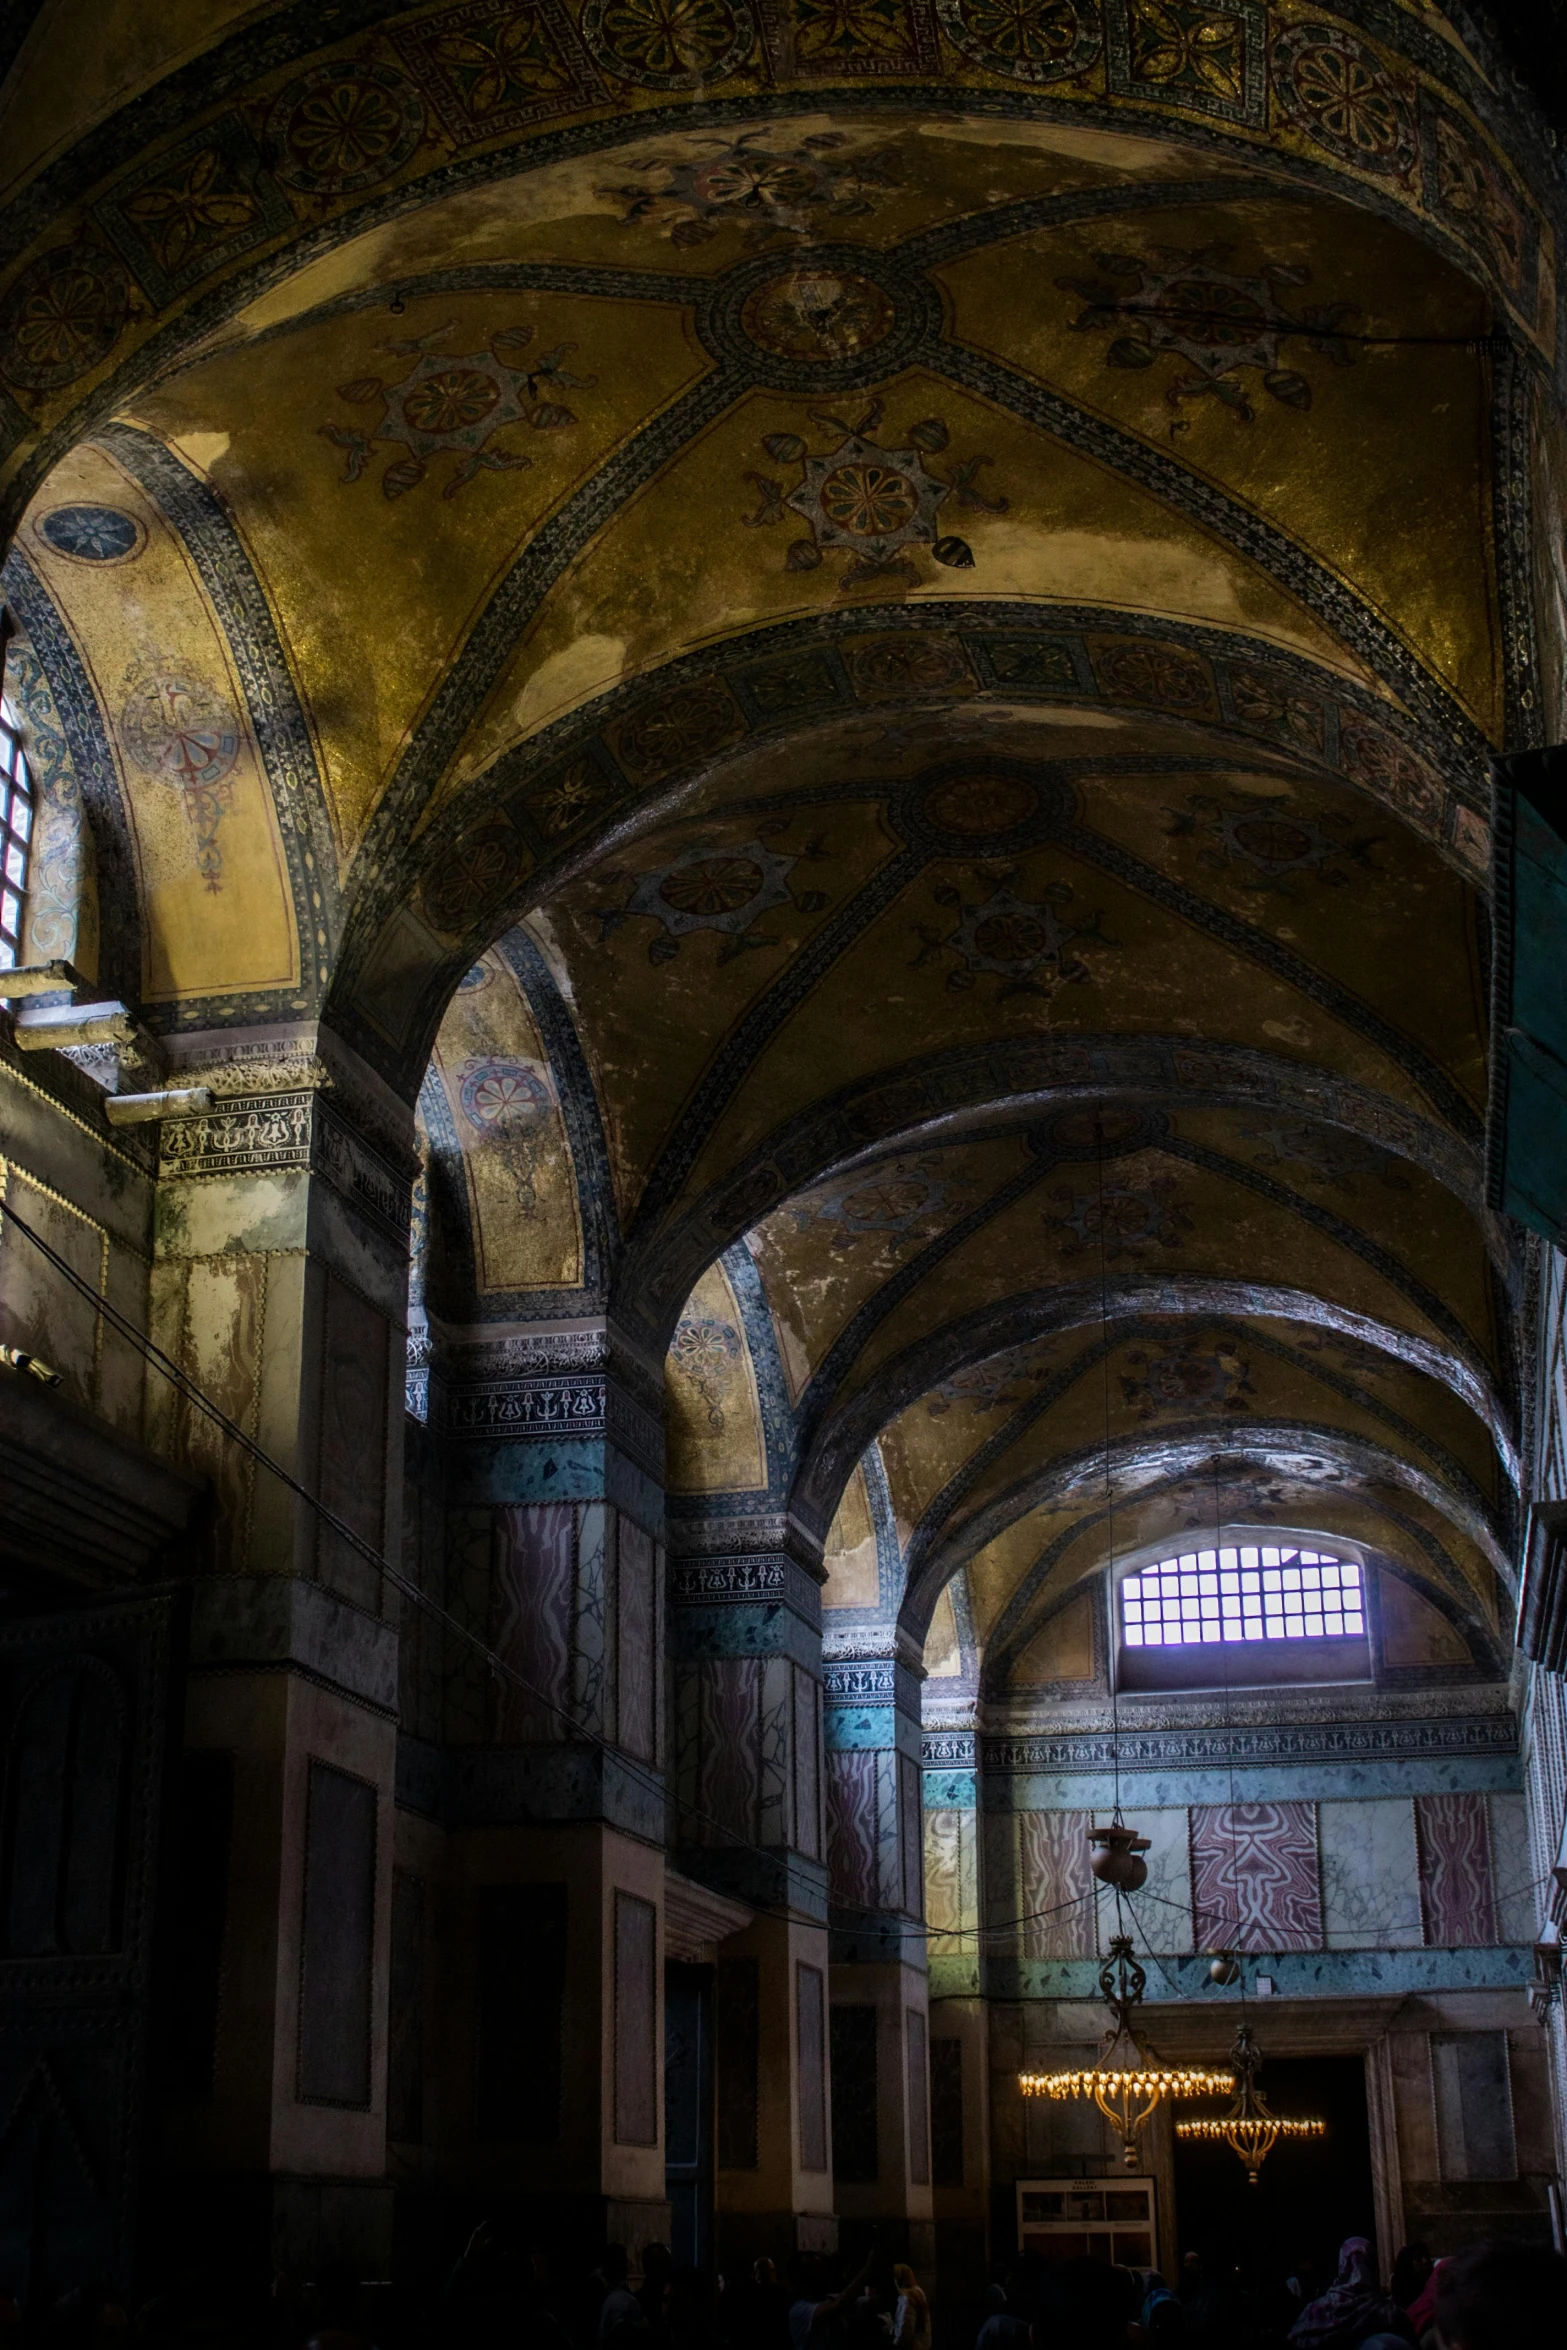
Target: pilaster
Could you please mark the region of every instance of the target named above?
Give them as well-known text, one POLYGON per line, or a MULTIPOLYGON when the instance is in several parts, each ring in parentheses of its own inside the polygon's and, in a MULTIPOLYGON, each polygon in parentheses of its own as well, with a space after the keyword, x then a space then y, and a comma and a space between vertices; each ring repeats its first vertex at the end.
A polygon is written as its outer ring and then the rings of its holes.
POLYGON ((717 2124, 715 2195, 719 2257, 786 2256, 835 2244, 829 2067, 829 1966, 821 1737, 820 1552, 782 1512, 726 1512, 721 1499, 708 1515, 691 1505, 671 1521, 670 1626, 672 1739, 671 1838, 683 1873, 750 1904, 755 1921, 723 1945, 716 1970, 717 2124))
MULTIPOLYGON (((185 1728, 187 1800, 200 1804, 206 1865, 223 1881, 186 1889, 210 1921, 214 1983, 208 2046, 193 2046, 168 2118, 166 2149, 175 2195, 223 2230, 229 2252, 312 2265, 324 2258, 383 2259, 391 2241, 385 2127, 399 1608, 376 1565, 169 1384, 151 1380, 147 1415, 155 1444, 213 1487, 213 1570, 193 1590, 185 1728)), ((150 1296, 151 1335, 220 1409, 375 1554, 399 1554, 408 1201, 413 1165, 409 1114, 325 1032, 179 1039, 179 1076, 212 1088, 212 1109, 161 1126, 150 1296)))
POLYGON ((877 2222, 901 2235, 916 2263, 934 2258, 929 2052, 930 2022, 923 1911, 920 1691, 923 1676, 917 1658, 894 1626, 879 1635, 862 1628, 852 1635, 853 1653, 829 1654, 823 1668, 832 1942, 832 2065, 836 2108, 835 2181, 840 2216, 847 2224, 877 2222))

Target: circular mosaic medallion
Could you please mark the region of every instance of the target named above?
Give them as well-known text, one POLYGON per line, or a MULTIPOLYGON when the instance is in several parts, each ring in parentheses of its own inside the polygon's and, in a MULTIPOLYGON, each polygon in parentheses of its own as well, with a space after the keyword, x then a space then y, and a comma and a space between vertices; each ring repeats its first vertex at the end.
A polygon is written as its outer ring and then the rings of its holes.
POLYGON ((235 765, 239 746, 238 720, 220 693, 206 681, 180 673, 162 672, 141 678, 121 713, 121 729, 132 761, 146 774, 184 790, 209 790, 223 782, 235 765))
POLYGON ((1035 84, 1070 79, 1095 61, 1103 42, 1097 0, 937 0, 939 18, 948 36, 961 52, 987 69, 1035 84))
POLYGON ((137 555, 145 544, 145 531, 137 519, 121 510, 94 504, 75 504, 54 508, 34 524, 37 537, 54 553, 72 560, 100 565, 121 563, 137 555))
POLYGON ((938 856, 976 857, 1009 856, 1051 838, 1074 814, 1075 802, 1069 787, 1043 768, 1001 761, 945 766, 912 781, 890 811, 902 835, 938 856))
POLYGON ((424 102, 410 81, 388 66, 367 62, 341 62, 318 67, 287 86, 276 99, 267 121, 267 143, 277 178, 303 192, 335 196, 363 190, 391 178, 412 154, 425 130, 424 102))
POLYGON ((1240 852, 1257 864, 1276 870, 1305 868, 1316 862, 1317 842, 1312 829, 1286 817, 1269 814, 1239 816, 1224 829, 1240 852))
POLYGON ((715 854, 675 869, 660 882, 658 896, 675 913, 701 919, 731 914, 749 905, 762 891, 766 877, 758 863, 744 856, 715 854))
POLYGON ((884 538, 904 531, 915 519, 921 504, 920 484, 888 462, 863 459, 836 466, 822 481, 819 496, 821 514, 834 530, 853 537, 884 538))
POLYGON ((485 1130, 516 1133, 538 1125, 550 1114, 552 1099, 548 1083, 538 1068, 529 1062, 489 1056, 468 1063, 460 1081, 460 1099, 464 1113, 472 1125, 485 1130))
POLYGON ((1380 730, 1359 723, 1345 723, 1340 734, 1340 761, 1345 772, 1368 790, 1423 822, 1434 822, 1442 808, 1443 788, 1429 768, 1380 730))
MULTIPOLYGON (((738 266, 711 282, 698 303, 698 330, 712 356, 759 386, 810 395, 873 388, 916 361, 944 331, 940 297, 930 279, 890 254, 857 247, 822 244, 789 267, 776 252, 738 266)), ((769 217, 749 183, 759 173, 787 176, 801 170, 793 158, 748 155, 716 158, 711 169, 726 185, 714 191, 712 201, 734 202, 741 217, 769 217), (724 191, 734 176, 741 175, 732 197, 724 191)), ((769 182, 766 204, 790 209, 788 187, 769 182)), ((801 171, 802 191, 815 187, 808 174, 801 171)))
POLYGON ((58 388, 77 378, 103 359, 119 335, 126 315, 129 286, 126 272, 112 252, 86 244, 72 244, 45 255, 23 272, 0 304, 0 372, 16 387, 40 391, 58 388))
POLYGON ((747 0, 589 0, 580 25, 585 45, 607 73, 642 86, 661 89, 689 88, 725 78, 743 65, 755 47, 755 25, 747 0))
POLYGON ((900 1168, 842 1193, 834 1204, 836 1219, 857 1232, 873 1234, 904 1232, 915 1219, 941 1204, 937 1186, 921 1172, 900 1168))
POLYGON ((1032 1130, 1031 1145, 1037 1155, 1050 1160, 1092 1161, 1116 1159, 1155 1143, 1166 1130, 1166 1120, 1157 1112, 1129 1106, 1085 1104, 1061 1110, 1032 1130))
POLYGON ((907 694, 949 693, 967 689, 973 680, 958 643, 912 631, 908 636, 884 639, 844 649, 857 692, 863 697, 895 697, 907 694))
POLYGON ((464 433, 487 417, 502 398, 502 386, 493 374, 461 366, 441 370, 422 379, 401 402, 401 414, 414 433, 434 439, 464 433))
POLYGON ((1038 808, 1039 798, 1034 788, 1023 780, 1002 775, 980 774, 945 782, 927 794, 922 807, 927 820, 948 831, 977 839, 1009 833, 1028 821, 1038 808))
POLYGON ((671 692, 626 722, 620 732, 618 748, 623 759, 642 773, 660 772, 706 756, 731 739, 740 729, 739 713, 726 693, 717 685, 699 684, 671 692))
POLYGON ((510 826, 494 820, 467 834, 435 869, 424 884, 423 896, 426 913, 435 928, 457 936, 498 903, 521 875, 522 861, 520 845, 510 826))
POLYGON ((884 341, 895 323, 895 308, 885 292, 864 275, 798 267, 768 280, 749 295, 741 312, 742 327, 751 341, 774 357, 824 363, 845 360, 884 341))
POLYGON ((1282 108, 1297 127, 1340 160, 1386 176, 1403 176, 1413 168, 1417 153, 1417 125, 1410 100, 1370 48, 1339 27, 1318 23, 1293 27, 1274 38, 1273 85, 1282 108))
POLYGON ((1154 707, 1179 711, 1204 708, 1212 702, 1212 690, 1203 664, 1180 648, 1168 645, 1133 642, 1101 648, 1096 659, 1101 681, 1108 695, 1154 707))

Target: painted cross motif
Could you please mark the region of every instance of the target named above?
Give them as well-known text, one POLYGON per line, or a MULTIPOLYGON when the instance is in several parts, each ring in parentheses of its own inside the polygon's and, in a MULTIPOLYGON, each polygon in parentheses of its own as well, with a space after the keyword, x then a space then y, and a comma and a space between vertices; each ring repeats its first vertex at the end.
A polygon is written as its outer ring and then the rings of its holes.
POLYGON ((1348 866, 1365 873, 1378 870, 1370 858, 1382 836, 1354 835, 1348 817, 1338 811, 1312 817, 1286 799, 1239 791, 1224 797, 1201 793, 1190 794, 1185 810, 1165 809, 1169 839, 1200 839, 1197 861, 1209 871, 1228 874, 1244 888, 1293 897, 1302 883, 1317 880, 1330 887, 1344 886, 1351 878, 1348 866))
POLYGON ((656 964, 673 961, 685 937, 700 931, 717 931, 723 939, 718 958, 721 966, 747 950, 782 943, 754 929, 764 916, 787 904, 802 912, 818 912, 829 902, 822 892, 794 890, 789 877, 798 862, 826 853, 818 840, 793 853, 779 853, 761 836, 732 846, 708 842, 694 845, 668 862, 639 875, 604 875, 604 880, 632 881, 625 903, 599 910, 600 938, 608 938, 627 921, 642 916, 660 927, 648 947, 648 959, 656 964))
POLYGON ((452 357, 437 348, 453 330, 451 321, 421 337, 379 345, 388 354, 413 361, 406 373, 390 381, 367 375, 339 387, 339 397, 356 406, 379 404, 380 415, 369 430, 323 424, 320 434, 346 451, 345 482, 361 479, 378 444, 399 446, 407 453, 387 466, 380 480, 384 497, 396 499, 423 481, 430 459, 449 450, 460 458, 441 494, 449 499, 481 470, 518 470, 532 463, 528 454, 491 447, 494 435, 507 425, 525 424, 535 431, 561 431, 577 422, 575 412, 554 395, 564 390, 593 388, 598 378, 569 372, 563 363, 575 345, 562 342, 524 366, 517 357, 535 340, 532 326, 503 328, 491 336, 486 350, 452 357))
POLYGON ((1093 977, 1089 966, 1071 950, 1076 942, 1090 940, 1111 948, 1119 944, 1103 932, 1101 910, 1073 920, 1064 911, 1076 895, 1069 883, 1048 882, 1041 899, 1027 900, 1012 890, 1013 872, 1001 875, 985 897, 969 905, 958 888, 946 883, 935 888, 935 902, 958 913, 957 927, 945 935, 925 923, 916 926, 922 943, 913 963, 916 968, 949 954, 958 957, 958 968, 947 971, 947 987, 956 991, 972 988, 981 974, 997 978, 997 1002, 1021 995, 1048 997, 1064 984, 1083 984, 1093 977))
POLYGON ((1216 244, 1194 249, 1158 247, 1150 258, 1117 251, 1096 256, 1103 278, 1062 277, 1057 287, 1084 297, 1087 306, 1072 322, 1075 331, 1115 330, 1106 355, 1110 366, 1132 370, 1152 368, 1161 357, 1175 358, 1183 368, 1164 392, 1170 408, 1207 395, 1217 399, 1242 421, 1253 421, 1256 413, 1241 378, 1245 372, 1260 372, 1262 386, 1276 402, 1304 411, 1312 406, 1313 388, 1305 374, 1283 363, 1282 346, 1289 338, 1303 338, 1309 350, 1340 367, 1353 363, 1353 347, 1346 334, 1360 312, 1350 302, 1287 311, 1284 290, 1310 282, 1306 267, 1265 261, 1259 274, 1241 274, 1229 266, 1231 246, 1216 244))
POLYGON ((635 178, 597 192, 621 207, 625 225, 653 225, 676 246, 691 247, 711 240, 730 224, 742 230, 745 247, 762 246, 780 237, 803 237, 818 232, 822 220, 866 216, 899 184, 896 149, 882 148, 844 153, 845 133, 829 132, 807 136, 796 148, 769 148, 764 133, 747 133, 732 141, 710 140, 686 156, 651 155, 632 165, 635 178))
POLYGON ((829 451, 815 453, 801 434, 778 432, 766 435, 762 447, 776 463, 800 466, 801 478, 793 489, 754 470, 745 476, 759 497, 756 509, 742 518, 748 528, 772 527, 793 513, 806 523, 809 535, 792 540, 784 557, 789 570, 806 571, 819 567, 826 553, 846 553, 850 558, 840 578, 842 589, 885 579, 918 586, 921 576, 908 551, 924 546, 939 565, 973 569, 974 554, 966 539, 939 531, 938 510, 949 497, 971 512, 1001 513, 1008 499, 987 497, 976 486, 978 474, 993 460, 981 455, 963 462, 946 481, 929 470, 925 458, 948 447, 948 428, 935 416, 908 427, 906 447, 890 447, 872 438, 882 419, 882 402, 876 399, 856 421, 813 409, 811 421, 839 436, 829 451))

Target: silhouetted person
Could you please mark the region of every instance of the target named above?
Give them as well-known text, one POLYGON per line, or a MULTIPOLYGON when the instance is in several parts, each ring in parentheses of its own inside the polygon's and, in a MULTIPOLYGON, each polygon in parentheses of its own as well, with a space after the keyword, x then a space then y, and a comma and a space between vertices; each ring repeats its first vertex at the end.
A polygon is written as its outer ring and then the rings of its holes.
POLYGON ((1567 2309, 1567 2258, 1544 2248, 1500 2242, 1472 2246, 1442 2263, 1435 2296, 1435 2330, 1443 2350, 1530 2350, 1560 2338, 1567 2309))
POLYGON ((624 2247, 615 2242, 605 2246, 595 2273, 595 2281, 603 2289, 595 2338, 601 2342, 615 2341, 624 2336, 645 2331, 645 2320, 641 2309, 627 2282, 629 2265, 624 2247))
POLYGON ((1396 2256, 1389 2284, 1389 2296, 1398 2307, 1408 2312, 1421 2295, 1431 2275, 1433 2266, 1432 2256, 1425 2245, 1419 2242, 1404 2245, 1396 2256))
POLYGON ((1359 2236, 1346 2239, 1340 2249, 1339 2266, 1333 2285, 1306 2308, 1289 2332, 1288 2340, 1298 2350, 1357 2350, 1373 2336, 1386 2334, 1412 2345, 1417 2339, 1407 2314, 1379 2287, 1370 2241, 1359 2236))

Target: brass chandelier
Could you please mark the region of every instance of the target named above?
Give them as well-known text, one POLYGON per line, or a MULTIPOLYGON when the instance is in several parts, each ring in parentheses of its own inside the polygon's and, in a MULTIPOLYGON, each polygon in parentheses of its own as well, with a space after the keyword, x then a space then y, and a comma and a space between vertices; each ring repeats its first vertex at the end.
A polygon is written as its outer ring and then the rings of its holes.
POLYGON ((1263 2059, 1250 2025, 1243 2024, 1238 2028, 1231 2054, 1237 2085, 1233 2104, 1225 2115, 1178 2121, 1175 2134, 1182 2139, 1226 2143, 1246 2167, 1251 2185, 1258 2185, 1261 2165, 1281 2139, 1296 2141, 1325 2138, 1326 2122, 1316 2117, 1285 2118, 1273 2115, 1255 2081, 1263 2059))
POLYGON ((1098 2063, 1087 2068, 1050 2074, 1021 2073, 1018 2082, 1024 2097, 1091 2098, 1120 2136, 1126 2169, 1138 2167, 1138 2133, 1164 2099, 1222 2095, 1236 2090, 1236 2080, 1231 2070, 1167 2065, 1137 2029, 1132 2018, 1146 1990, 1146 1974, 1135 1958, 1130 1935, 1113 1936, 1099 1979, 1100 1991, 1115 2021, 1107 2031, 1098 2063))

